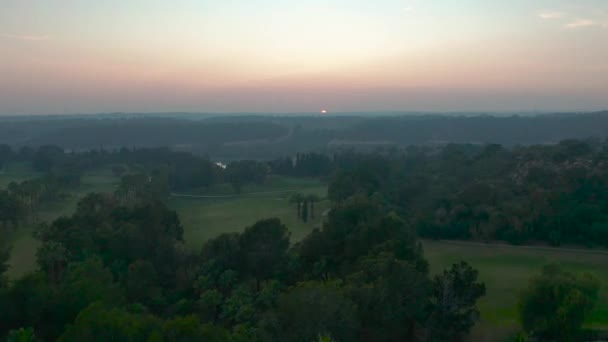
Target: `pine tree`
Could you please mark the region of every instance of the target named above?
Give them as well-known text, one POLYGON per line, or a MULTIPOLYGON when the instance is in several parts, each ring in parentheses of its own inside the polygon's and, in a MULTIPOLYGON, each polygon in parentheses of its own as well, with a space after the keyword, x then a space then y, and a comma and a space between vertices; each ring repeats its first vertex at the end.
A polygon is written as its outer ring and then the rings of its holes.
POLYGON ((302 221, 306 223, 308 220, 308 201, 306 200, 304 200, 302 210, 302 221))

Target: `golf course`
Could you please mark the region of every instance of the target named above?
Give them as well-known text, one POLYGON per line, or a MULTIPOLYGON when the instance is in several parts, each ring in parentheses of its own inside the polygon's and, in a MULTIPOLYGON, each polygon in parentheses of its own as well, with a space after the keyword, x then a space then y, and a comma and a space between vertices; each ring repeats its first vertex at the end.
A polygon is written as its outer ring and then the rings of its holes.
MULTIPOLYGON (((481 318, 473 330, 472 337, 476 340, 490 340, 498 334, 507 336, 517 330, 517 304, 519 292, 526 287, 528 280, 539 272, 543 265, 554 263, 576 273, 589 272, 598 278, 602 284, 599 301, 586 323, 587 327, 608 328, 608 267, 608 251, 476 243, 468 242, 423 240, 424 253, 433 274, 439 273, 462 259, 479 271, 480 277, 486 286, 486 294, 479 303, 481 318)), ((331 203, 326 199, 327 185, 315 179, 270 176, 263 185, 246 185, 239 194, 235 194, 229 185, 223 184, 182 193, 171 194, 167 201, 169 207, 178 213, 183 226, 186 245, 195 251, 207 240, 225 232, 237 232, 263 218, 277 217, 289 228, 292 242, 300 240, 315 228, 320 228, 331 203), (296 193, 318 196, 320 200, 314 207, 314 217, 304 222, 297 217, 295 205, 288 200, 296 193)), ((59 202, 40 206, 39 223, 22 226, 8 234, 8 242, 12 247, 8 277, 15 279, 36 268, 36 250, 38 243, 34 236, 36 225, 73 212, 79 199, 89 192, 113 192, 121 181, 107 168, 87 172, 82 178, 79 186, 69 190, 65 199, 59 202)), ((24 165, 8 165, 0 176, 0 185, 5 186, 12 181, 20 181, 37 175, 24 165)))

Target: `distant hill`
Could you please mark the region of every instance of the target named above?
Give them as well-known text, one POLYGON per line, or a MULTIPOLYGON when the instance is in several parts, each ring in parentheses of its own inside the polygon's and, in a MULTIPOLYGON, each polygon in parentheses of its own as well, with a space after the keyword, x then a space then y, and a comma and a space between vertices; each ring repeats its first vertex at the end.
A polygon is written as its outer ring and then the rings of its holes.
POLYGON ((567 113, 532 115, 482 115, 471 113, 386 115, 381 113, 374 116, 369 113, 343 113, 339 115, 252 115, 245 113, 226 115, 179 113, 129 114, 118 113, 88 116, 56 116, 6 117, 0 118, 0 143, 14 145, 40 145, 53 144, 74 150, 98 148, 141 147, 154 147, 165 146, 209 155, 215 158, 272 158, 304 151, 330 151, 335 148, 368 149, 380 146, 404 146, 408 145, 458 143, 498 143, 506 146, 555 143, 565 139, 593 137, 603 139, 608 136, 608 111, 590 113, 567 113))

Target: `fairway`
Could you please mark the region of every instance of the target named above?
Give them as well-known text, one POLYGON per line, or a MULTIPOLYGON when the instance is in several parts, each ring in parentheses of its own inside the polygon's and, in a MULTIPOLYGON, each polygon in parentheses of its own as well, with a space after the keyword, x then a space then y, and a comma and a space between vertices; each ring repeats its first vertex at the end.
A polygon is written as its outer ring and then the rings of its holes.
POLYGON ((169 206, 178 212, 181 221, 184 227, 184 238, 187 244, 194 249, 200 248, 205 241, 222 233, 242 231, 245 227, 250 226, 259 220, 267 218, 279 218, 287 227, 291 233, 292 242, 300 240, 316 227, 320 226, 322 214, 329 206, 329 202, 325 199, 327 192, 327 186, 315 179, 297 179, 282 177, 268 177, 266 184, 245 186, 241 194, 236 195, 229 186, 223 185, 204 191, 195 191, 179 196, 173 196, 169 201, 169 206), (315 205, 315 218, 305 223, 298 219, 295 205, 289 203, 289 198, 293 193, 314 194, 323 199, 315 205))
MULTIPOLYGON (((241 194, 236 194, 229 184, 221 184, 208 189, 196 189, 184 194, 177 194, 168 200, 169 207, 177 211, 184 228, 184 238, 187 244, 196 251, 207 240, 225 232, 238 232, 262 219, 277 217, 287 226, 291 233, 292 242, 300 240, 315 228, 320 226, 323 212, 329 208, 329 202, 325 199, 327 192, 327 186, 317 180, 270 176, 264 184, 245 185, 241 194), (315 219, 310 219, 306 224, 297 218, 295 205, 289 203, 289 198, 293 193, 314 194, 321 199, 315 206, 315 219)), ((68 191, 68 198, 59 202, 40 205, 39 222, 49 222, 63 215, 69 215, 75 211, 78 201, 89 192, 113 192, 120 180, 113 175, 109 169, 99 169, 84 174, 78 187, 68 191)), ((8 237, 12 250, 7 273, 10 279, 15 279, 35 268, 35 253, 39 242, 32 236, 36 224, 22 226, 8 237)), ((37 176, 22 165, 16 165, 24 172, 19 181, 37 176)), ((5 174, 3 180, 5 184, 17 178, 5 174)))
POLYGON ((608 266, 608 253, 600 251, 587 250, 575 250, 510 246, 475 243, 431 241, 423 241, 425 257, 429 262, 432 273, 438 273, 447 268, 454 263, 463 260, 479 271, 481 280, 486 283, 486 296, 480 300, 481 321, 476 325, 473 332, 474 340, 495 340, 498 333, 505 335, 518 329, 517 314, 517 302, 519 291, 526 287, 529 279, 540 272, 543 265, 554 263, 574 272, 589 272, 598 278, 601 283, 600 298, 591 317, 587 321, 586 326, 596 328, 608 328, 608 266))

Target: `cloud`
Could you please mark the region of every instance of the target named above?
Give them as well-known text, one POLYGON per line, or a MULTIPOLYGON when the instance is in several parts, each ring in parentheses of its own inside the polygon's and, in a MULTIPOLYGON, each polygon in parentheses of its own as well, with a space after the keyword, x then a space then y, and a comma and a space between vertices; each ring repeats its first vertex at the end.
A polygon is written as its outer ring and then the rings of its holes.
POLYGON ((11 34, 0 34, 0 37, 11 39, 21 40, 30 41, 39 41, 48 40, 50 37, 47 35, 31 35, 11 34))
POLYGON ((414 10, 413 6, 406 6, 402 8, 403 11, 408 12, 412 12, 414 10))
POLYGON ((590 27, 606 27, 606 25, 602 24, 590 19, 577 19, 573 21, 568 23, 564 26, 564 27, 568 29, 574 29, 590 27))
POLYGON ((538 14, 539 18, 546 20, 557 19, 563 18, 565 15, 566 14, 562 12, 552 11, 545 11, 538 14))

